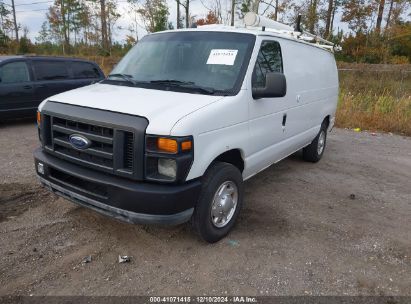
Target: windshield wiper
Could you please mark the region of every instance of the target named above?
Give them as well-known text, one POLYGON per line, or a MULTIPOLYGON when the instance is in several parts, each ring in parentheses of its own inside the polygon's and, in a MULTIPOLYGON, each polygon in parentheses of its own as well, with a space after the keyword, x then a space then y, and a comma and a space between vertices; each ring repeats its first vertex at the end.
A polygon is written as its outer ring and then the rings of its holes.
POLYGON ((179 87, 189 88, 194 90, 200 92, 208 94, 214 94, 215 92, 214 88, 209 88, 196 85, 194 82, 188 81, 172 80, 174 79, 169 80, 165 79, 166 80, 151 80, 150 83, 157 84, 162 84, 174 86, 179 87))
POLYGON ((115 74, 111 74, 107 76, 107 79, 111 77, 115 77, 122 78, 122 79, 127 81, 128 82, 133 83, 131 84, 136 85, 138 82, 132 78, 132 76, 127 74, 117 73, 115 74))
POLYGON ((183 84, 183 85, 187 84, 189 85, 194 84, 194 82, 188 81, 183 81, 170 79, 166 79, 164 80, 151 80, 150 83, 169 84, 177 84, 175 85, 183 84))

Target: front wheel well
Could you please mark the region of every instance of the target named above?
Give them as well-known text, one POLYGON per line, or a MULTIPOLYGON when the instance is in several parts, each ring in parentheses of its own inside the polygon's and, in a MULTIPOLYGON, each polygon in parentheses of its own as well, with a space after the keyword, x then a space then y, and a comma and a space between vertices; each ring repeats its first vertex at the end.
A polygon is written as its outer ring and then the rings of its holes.
POLYGON ((241 173, 243 172, 244 168, 244 162, 243 158, 239 149, 232 149, 221 154, 217 157, 214 159, 212 163, 219 162, 224 162, 229 163, 233 165, 238 168, 241 173))
POLYGON ((322 125, 324 125, 328 130, 328 128, 330 124, 330 115, 327 115, 324 119, 322 123, 322 125))

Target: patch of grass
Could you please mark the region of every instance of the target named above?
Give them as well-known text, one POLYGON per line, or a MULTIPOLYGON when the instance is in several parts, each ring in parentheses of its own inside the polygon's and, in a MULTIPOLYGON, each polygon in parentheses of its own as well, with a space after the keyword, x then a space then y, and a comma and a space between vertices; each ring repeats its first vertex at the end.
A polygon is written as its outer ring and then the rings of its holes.
POLYGON ((339 127, 384 131, 405 134, 411 136, 411 69, 407 66, 382 66, 377 70, 375 66, 369 67, 363 66, 352 66, 348 69, 343 69, 339 71, 340 83, 340 93, 336 117, 336 125, 339 127))

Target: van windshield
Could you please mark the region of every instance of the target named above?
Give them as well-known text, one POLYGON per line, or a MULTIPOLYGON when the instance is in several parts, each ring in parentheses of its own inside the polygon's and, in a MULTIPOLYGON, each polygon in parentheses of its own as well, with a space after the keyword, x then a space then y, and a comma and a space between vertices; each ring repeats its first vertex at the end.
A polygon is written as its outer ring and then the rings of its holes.
POLYGON ((250 34, 217 32, 206 32, 198 31, 186 32, 180 31, 149 35, 145 37, 133 47, 114 69, 104 83, 127 85, 156 89, 178 91, 203 94, 224 95, 236 95, 241 87, 255 40, 255 36, 250 34))

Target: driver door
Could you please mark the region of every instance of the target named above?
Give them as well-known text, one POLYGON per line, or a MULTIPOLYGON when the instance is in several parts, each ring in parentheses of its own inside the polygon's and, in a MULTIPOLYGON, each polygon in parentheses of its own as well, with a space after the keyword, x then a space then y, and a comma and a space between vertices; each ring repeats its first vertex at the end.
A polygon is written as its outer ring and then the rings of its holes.
MULTIPOLYGON (((287 113, 288 105, 287 96, 283 97, 251 99, 249 105, 249 122, 252 154, 251 163, 251 170, 255 173, 259 172, 273 163, 283 158, 286 150, 284 142, 285 138, 285 131, 287 127, 287 113)), ((252 78, 252 88, 265 87, 266 74, 274 72, 284 73, 280 42, 273 40, 267 40, 262 40, 260 48, 254 67, 252 78)))

